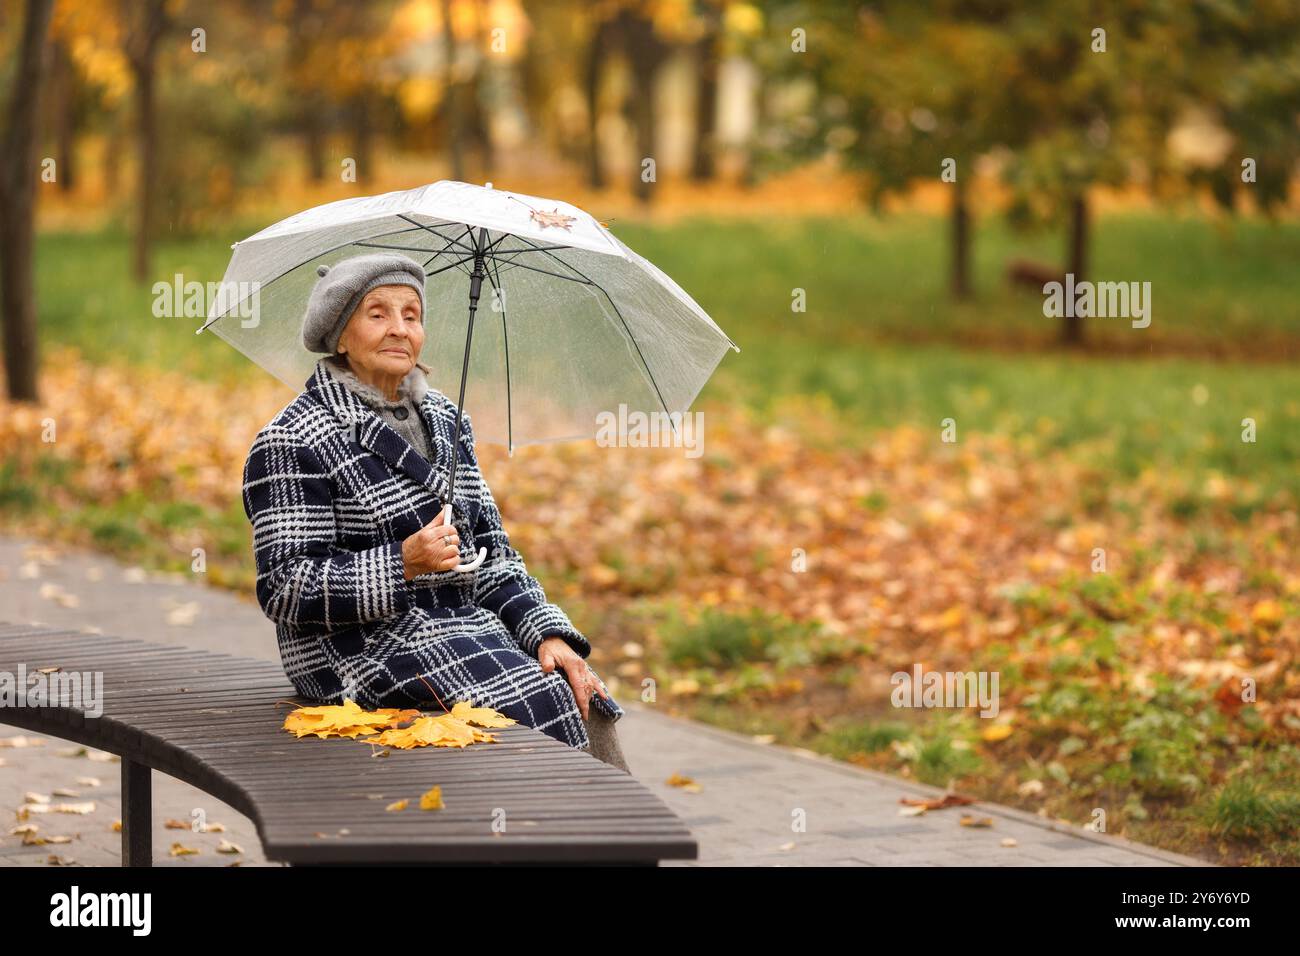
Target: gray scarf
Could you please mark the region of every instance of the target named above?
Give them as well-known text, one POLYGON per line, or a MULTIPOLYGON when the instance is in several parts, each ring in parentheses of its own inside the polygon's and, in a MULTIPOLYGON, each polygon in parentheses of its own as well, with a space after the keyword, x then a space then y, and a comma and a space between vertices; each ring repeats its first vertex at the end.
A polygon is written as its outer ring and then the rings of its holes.
POLYGON ((339 356, 326 356, 319 361, 336 381, 344 385, 391 427, 400 434, 428 461, 433 461, 427 431, 418 407, 429 389, 425 374, 428 368, 418 361, 398 386, 396 400, 390 401, 377 387, 362 381, 344 364, 346 360, 339 356))

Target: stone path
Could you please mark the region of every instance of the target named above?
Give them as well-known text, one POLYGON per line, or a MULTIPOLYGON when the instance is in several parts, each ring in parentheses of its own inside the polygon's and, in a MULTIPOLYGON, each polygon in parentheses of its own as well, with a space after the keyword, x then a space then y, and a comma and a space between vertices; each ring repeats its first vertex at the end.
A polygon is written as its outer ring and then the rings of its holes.
MULTIPOLYGON (((1203 865, 1200 861, 989 803, 900 817, 900 796, 938 796, 936 789, 799 750, 761 744, 745 736, 669 716, 624 694, 620 699, 628 714, 617 726, 631 771, 682 816, 701 844, 700 860, 686 865, 1132 866, 1203 865), (995 822, 991 828, 960 827, 960 814, 972 811, 995 822), (675 773, 692 778, 701 788, 693 793, 664 782, 675 773)), ((253 601, 194 582, 200 575, 168 577, 130 571, 104 556, 0 538, 0 619, 85 629, 278 661, 273 627, 253 601)), ((89 815, 45 814, 33 816, 42 836, 69 835, 72 843, 24 847, 9 823, 0 829, 0 865, 48 865, 51 853, 81 865, 118 865, 121 839, 111 826, 120 816, 119 765, 80 754, 74 744, 0 725, 0 740, 17 736, 42 740, 43 746, 0 748, 0 808, 18 808, 28 791, 49 795, 57 788, 70 788, 80 796, 51 796, 53 802, 96 802, 89 815), (99 778, 99 787, 77 783, 78 778, 99 778)), ((266 865, 252 822, 200 791, 157 772, 154 776, 156 866, 266 865), (190 821, 198 815, 227 829, 219 833, 164 828, 164 820, 190 821), (223 837, 244 849, 239 856, 218 855, 215 848, 223 837), (173 843, 200 850, 197 855, 170 856, 173 843)))

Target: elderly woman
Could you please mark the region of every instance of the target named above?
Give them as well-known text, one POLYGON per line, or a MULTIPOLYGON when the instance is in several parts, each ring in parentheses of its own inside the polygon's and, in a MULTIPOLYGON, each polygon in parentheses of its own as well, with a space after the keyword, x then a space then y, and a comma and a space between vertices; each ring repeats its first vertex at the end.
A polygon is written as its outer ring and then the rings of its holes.
POLYGON ((321 268, 304 316, 302 339, 309 351, 324 353, 301 393, 258 432, 244 470, 243 503, 253 529, 257 601, 276 627, 283 667, 300 695, 337 704, 347 697, 366 707, 440 708, 462 700, 489 707, 628 772, 613 725, 625 713, 585 661, 592 647, 527 570, 521 554, 511 547, 495 502, 477 464, 471 417, 464 414, 459 444, 453 452, 457 407, 424 378, 429 368, 418 361, 424 339, 425 275, 420 265, 403 255, 374 253, 321 268), (451 523, 442 520, 452 454, 459 455, 451 523), (489 557, 471 573, 453 569, 484 546, 489 557))

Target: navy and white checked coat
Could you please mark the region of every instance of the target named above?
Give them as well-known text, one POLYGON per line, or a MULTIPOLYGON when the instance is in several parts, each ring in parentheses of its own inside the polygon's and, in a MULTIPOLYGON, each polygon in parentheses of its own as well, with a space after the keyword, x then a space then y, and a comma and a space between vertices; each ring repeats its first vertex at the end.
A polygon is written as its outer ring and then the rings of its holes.
MULTIPOLYGON (((435 519, 446 497, 457 406, 431 386, 418 406, 429 431, 434 462, 428 461, 319 362, 304 391, 257 433, 243 475, 243 505, 252 524, 258 602, 275 625, 284 670, 301 696, 337 704, 346 696, 364 707, 421 707, 440 711, 425 681, 448 706, 461 699, 488 706, 575 747, 588 750, 589 739, 569 683, 560 669, 546 675, 536 659, 543 638, 559 635, 585 659, 591 645, 529 573, 519 552, 511 548, 498 509, 477 465, 470 415, 463 416, 452 519, 458 531, 463 562, 487 546, 488 558, 474 572, 429 572, 405 580, 401 541, 435 519)), ((617 721, 625 713, 618 703, 595 694, 590 705, 617 721)))

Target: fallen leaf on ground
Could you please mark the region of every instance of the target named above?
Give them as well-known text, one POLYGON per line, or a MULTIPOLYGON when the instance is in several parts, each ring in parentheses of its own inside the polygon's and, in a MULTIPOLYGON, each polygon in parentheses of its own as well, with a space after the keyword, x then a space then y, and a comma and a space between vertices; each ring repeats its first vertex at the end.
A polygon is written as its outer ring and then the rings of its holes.
POLYGON ((435 786, 420 797, 420 806, 422 810, 427 810, 444 809, 445 806, 442 799, 440 786, 435 786))
POLYGON ((909 806, 920 807, 925 810, 936 810, 954 806, 967 805, 975 802, 974 798, 954 793, 945 793, 940 797, 923 799, 903 797, 899 799, 899 803, 909 806))
POLYGON ((697 793, 702 791, 702 787, 690 778, 675 772, 665 781, 668 785, 680 788, 689 792, 697 793))

